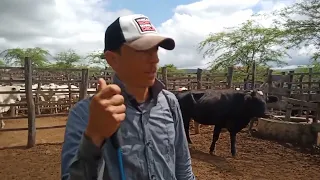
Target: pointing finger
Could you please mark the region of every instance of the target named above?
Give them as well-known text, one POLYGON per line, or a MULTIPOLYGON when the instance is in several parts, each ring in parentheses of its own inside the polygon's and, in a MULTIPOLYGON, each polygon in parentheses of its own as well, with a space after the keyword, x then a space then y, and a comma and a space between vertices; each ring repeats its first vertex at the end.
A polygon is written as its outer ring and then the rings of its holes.
POLYGON ((101 100, 101 104, 105 105, 103 106, 110 106, 108 105, 117 106, 124 104, 124 97, 121 95, 117 94, 113 96, 109 99, 103 99, 101 100))
POLYGON ((121 94, 121 90, 120 87, 115 84, 109 84, 111 85, 106 85, 106 87, 99 92, 100 96, 100 98, 109 98, 117 94, 121 94))

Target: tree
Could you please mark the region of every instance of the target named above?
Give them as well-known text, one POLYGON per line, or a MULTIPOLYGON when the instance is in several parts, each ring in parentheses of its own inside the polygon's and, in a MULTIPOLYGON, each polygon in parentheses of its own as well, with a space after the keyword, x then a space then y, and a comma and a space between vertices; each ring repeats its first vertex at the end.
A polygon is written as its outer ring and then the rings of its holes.
POLYGON ((0 61, 0 67, 3 66, 5 66, 5 64, 3 60, 1 58, 0 61))
POLYGON ((167 64, 163 66, 158 68, 158 72, 162 73, 161 72, 162 67, 166 67, 167 69, 167 73, 183 73, 186 71, 177 68, 174 64, 167 64))
POLYGON ((316 48, 316 52, 314 53, 312 59, 316 60, 320 58, 320 0, 303 0, 302 2, 296 3, 293 5, 282 9, 273 13, 276 17, 275 24, 285 29, 285 33, 283 34, 286 40, 286 45, 288 48, 304 46, 312 46, 316 48))
POLYGON ((74 50, 70 49, 68 51, 60 52, 54 57, 54 58, 56 62, 53 66, 59 68, 71 68, 75 67, 75 63, 78 63, 80 61, 81 57, 81 56, 77 54, 74 50))
POLYGON ((93 52, 88 54, 85 59, 87 59, 89 62, 91 64, 103 67, 103 68, 108 67, 109 67, 109 66, 106 60, 105 59, 104 53, 100 51, 95 51, 93 52))
POLYGON ((252 20, 248 20, 240 25, 239 27, 226 28, 225 31, 212 34, 199 44, 198 49, 200 51, 205 50, 203 54, 203 58, 215 58, 210 62, 212 69, 226 68, 230 66, 239 65, 246 67, 246 73, 248 73, 254 61, 257 66, 262 65, 266 65, 269 63, 274 63, 278 65, 288 64, 282 60, 283 57, 288 56, 286 49, 279 47, 275 47, 281 43, 281 36, 283 32, 276 27, 267 28, 263 27, 257 22, 252 20))
MULTIPOLYGON (((307 73, 309 72, 309 68, 313 68, 313 72, 320 72, 320 62, 314 61, 313 60, 312 64, 309 65, 305 67, 299 67, 294 71, 299 73, 301 72, 302 73, 307 73)), ((317 74, 316 77, 318 76, 317 74)))
POLYGON ((47 56, 50 55, 49 51, 41 48, 40 47, 36 47, 34 48, 28 48, 24 49, 20 48, 8 49, 0 53, 0 56, 2 56, 4 61, 5 65, 10 66, 24 66, 24 61, 25 57, 27 57, 31 58, 32 62, 32 65, 38 67, 43 67, 47 65, 48 63, 47 56))

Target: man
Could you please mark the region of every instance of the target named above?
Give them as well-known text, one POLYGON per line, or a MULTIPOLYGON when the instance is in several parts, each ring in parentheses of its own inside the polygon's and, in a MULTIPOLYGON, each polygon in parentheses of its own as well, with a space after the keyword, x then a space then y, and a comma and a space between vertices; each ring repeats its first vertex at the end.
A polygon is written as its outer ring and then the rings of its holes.
POLYGON ((105 33, 105 57, 108 63, 116 73, 112 85, 107 85, 103 79, 99 79, 99 85, 98 92, 93 98, 80 101, 70 111, 66 127, 64 144, 62 150, 62 179, 72 179, 76 180, 87 179, 120 180, 119 163, 116 150, 110 138, 118 128, 122 135, 123 142, 121 146, 125 173, 128 180, 195 180, 191 165, 191 159, 185 134, 179 105, 175 96, 164 88, 163 84, 156 79, 157 67, 159 60, 157 53, 159 47, 169 50, 174 49, 175 43, 173 39, 160 36, 152 24, 146 16, 138 14, 119 17, 108 27, 105 33))

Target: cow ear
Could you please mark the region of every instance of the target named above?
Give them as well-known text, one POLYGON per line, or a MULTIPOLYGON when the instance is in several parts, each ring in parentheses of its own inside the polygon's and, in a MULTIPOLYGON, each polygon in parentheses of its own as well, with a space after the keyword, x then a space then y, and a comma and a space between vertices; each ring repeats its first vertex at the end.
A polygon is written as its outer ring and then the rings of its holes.
POLYGON ((14 87, 13 86, 11 90, 13 91, 16 91, 16 88, 14 87))
POLYGON ((278 97, 276 96, 269 95, 267 98, 267 103, 274 103, 279 101, 278 97))
POLYGON ((253 90, 254 91, 250 91, 252 92, 250 93, 252 97, 255 97, 257 93, 257 91, 253 90))

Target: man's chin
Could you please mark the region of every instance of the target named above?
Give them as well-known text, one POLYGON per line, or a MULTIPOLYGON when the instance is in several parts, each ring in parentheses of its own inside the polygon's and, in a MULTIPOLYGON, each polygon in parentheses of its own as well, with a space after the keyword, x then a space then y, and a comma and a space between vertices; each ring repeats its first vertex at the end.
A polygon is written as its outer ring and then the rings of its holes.
POLYGON ((149 79, 146 83, 149 87, 154 85, 155 81, 155 78, 151 79, 149 79))

